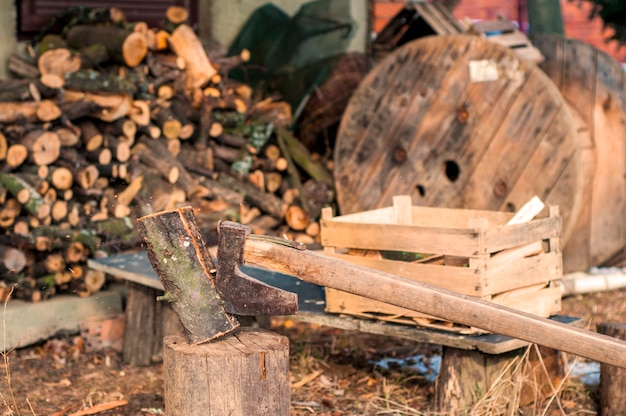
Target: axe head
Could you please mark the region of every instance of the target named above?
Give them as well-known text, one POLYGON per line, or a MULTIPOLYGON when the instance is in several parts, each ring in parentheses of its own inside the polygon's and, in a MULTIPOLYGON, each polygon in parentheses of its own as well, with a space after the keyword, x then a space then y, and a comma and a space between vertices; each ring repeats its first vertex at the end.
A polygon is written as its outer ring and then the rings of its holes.
POLYGON ((242 272, 239 267, 244 264, 244 246, 246 238, 251 232, 250 227, 234 222, 224 221, 219 224, 219 231, 217 258, 216 288, 224 304, 224 308, 228 313, 247 316, 270 315, 287 315, 295 313, 298 308, 298 302, 296 294, 271 286, 252 277, 242 272))

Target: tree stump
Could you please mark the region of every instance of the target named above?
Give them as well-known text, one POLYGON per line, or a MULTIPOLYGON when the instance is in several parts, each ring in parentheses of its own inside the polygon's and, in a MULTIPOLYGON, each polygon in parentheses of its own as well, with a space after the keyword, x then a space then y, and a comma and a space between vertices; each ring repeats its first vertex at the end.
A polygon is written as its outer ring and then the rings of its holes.
MULTIPOLYGON (((605 416, 612 416, 623 415, 626 408, 626 369, 624 369, 606 364, 601 364, 600 394, 600 415, 605 416)), ((597 332, 623 340, 626 340, 626 324, 618 323, 599 323, 597 332)))
POLYGON ((164 352, 165 406, 168 416, 216 416, 227 415, 238 416, 260 415, 287 416, 290 410, 289 361, 289 342, 287 338, 265 330, 241 327, 235 331, 208 343, 192 345, 182 336, 167 336, 164 341, 164 352))

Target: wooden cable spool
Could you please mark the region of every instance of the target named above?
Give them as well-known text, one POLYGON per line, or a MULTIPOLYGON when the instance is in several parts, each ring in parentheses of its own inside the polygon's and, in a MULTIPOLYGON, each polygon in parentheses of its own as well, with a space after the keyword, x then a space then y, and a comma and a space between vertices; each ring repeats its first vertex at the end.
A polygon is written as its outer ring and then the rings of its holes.
POLYGON ((626 167, 626 107, 625 76, 620 64, 609 55, 586 43, 558 35, 541 35, 532 37, 533 43, 546 58, 540 66, 553 81, 574 112, 578 114, 581 120, 579 133, 582 143, 584 165, 587 172, 584 176, 583 204, 572 236, 563 250, 564 272, 586 270, 592 266, 610 263, 615 256, 623 252, 626 241, 626 199, 625 195, 626 167))
POLYGON ((449 35, 427 37, 409 43, 390 54, 371 71, 355 92, 343 116, 336 143, 334 176, 340 212, 344 214, 389 206, 394 195, 410 194, 414 205, 516 211, 535 194, 548 204, 559 205, 563 216, 563 242, 571 235, 581 206, 583 173, 579 138, 568 105, 550 79, 535 65, 521 58, 511 50, 480 37, 449 35))

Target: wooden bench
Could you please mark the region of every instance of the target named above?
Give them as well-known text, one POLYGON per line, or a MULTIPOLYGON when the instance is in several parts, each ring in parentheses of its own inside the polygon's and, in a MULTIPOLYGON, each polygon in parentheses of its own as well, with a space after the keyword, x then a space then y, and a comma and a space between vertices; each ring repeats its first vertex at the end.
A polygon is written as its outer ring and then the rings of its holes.
MULTIPOLYGON (((245 268, 247 273, 271 285, 297 293, 299 300, 299 312, 292 317, 300 321, 324 325, 346 330, 355 330, 368 333, 398 337, 422 343, 437 344, 443 347, 442 365, 438 378, 436 392, 439 410, 448 412, 458 409, 466 408, 480 400, 477 392, 487 392, 497 379, 506 379, 509 392, 499 392, 499 397, 510 402, 519 393, 519 386, 509 380, 520 382, 521 371, 511 364, 522 359, 526 353, 528 342, 496 334, 468 335, 385 322, 348 317, 325 312, 325 293, 323 287, 301 281, 291 276, 253 268, 245 268)), ((164 336, 178 334, 182 331, 177 317, 168 304, 155 300, 163 292, 163 288, 144 251, 89 260, 89 267, 103 271, 128 282, 128 289, 125 312, 126 316, 123 356, 126 362, 137 365, 149 365, 162 359, 162 340, 164 336)), ((550 350, 542 350, 544 362, 553 361, 558 364, 550 366, 551 378, 564 376, 566 363, 561 353, 550 350)), ((556 314, 549 319, 580 326, 580 319, 556 314)), ((505 403, 504 406, 518 405, 519 400, 514 403, 505 403)), ((533 390, 530 395, 539 393, 533 390)))

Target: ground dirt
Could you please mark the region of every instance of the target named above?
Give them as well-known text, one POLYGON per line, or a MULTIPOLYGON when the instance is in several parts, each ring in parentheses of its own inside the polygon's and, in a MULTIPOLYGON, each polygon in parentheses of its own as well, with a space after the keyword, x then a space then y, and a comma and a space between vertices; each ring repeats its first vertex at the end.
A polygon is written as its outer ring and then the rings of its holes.
MULTIPOLYGON (((432 415, 434 383, 414 370, 399 367, 383 370, 374 364, 381 357, 412 357, 419 353, 427 357, 438 353, 438 348, 394 338, 370 335, 299 323, 295 321, 276 319, 273 323, 273 330, 289 336, 291 344, 292 415, 432 415)), ((0 387, 0 416, 53 415, 57 416, 98 414, 103 415, 165 415, 163 397, 164 382, 161 365, 138 367, 122 364, 120 353, 110 352, 86 353, 83 349, 83 340, 77 336, 49 340, 43 344, 10 352, 4 356, 0 387)), ((562 311, 568 315, 582 317, 591 329, 600 321, 626 322, 626 290, 566 298, 562 311)), ((520 410, 519 414, 530 415, 597 414, 597 392, 572 377, 564 385, 558 400, 553 400, 551 404, 542 403, 520 410)))

